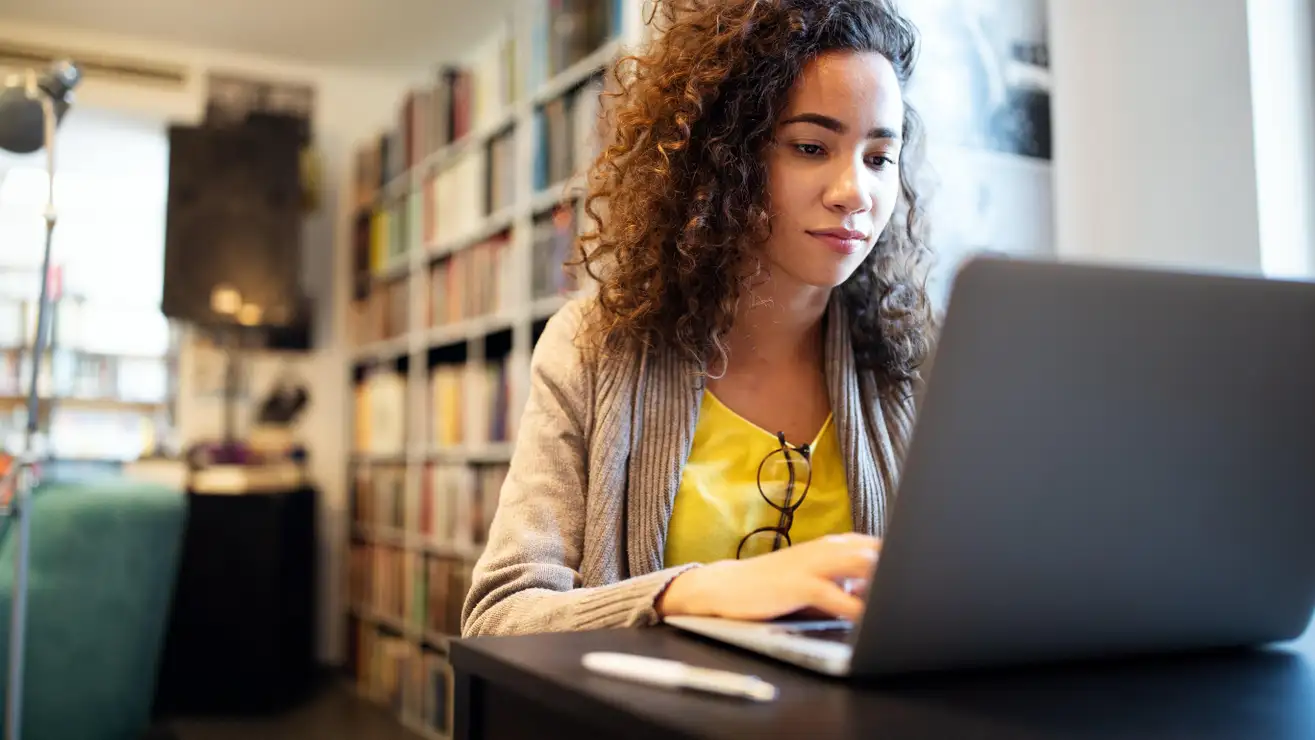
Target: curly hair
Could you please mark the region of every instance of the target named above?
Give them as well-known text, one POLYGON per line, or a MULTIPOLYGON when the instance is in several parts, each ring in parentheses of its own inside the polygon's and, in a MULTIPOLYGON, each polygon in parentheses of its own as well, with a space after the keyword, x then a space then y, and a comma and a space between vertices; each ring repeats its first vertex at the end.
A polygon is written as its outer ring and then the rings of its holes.
MULTIPOLYGON (((613 71, 617 89, 608 93, 610 140, 590 169, 585 211, 596 228, 579 236, 577 261, 598 284, 593 334, 604 345, 663 345, 674 348, 700 367, 726 355, 724 340, 740 304, 764 272, 762 248, 772 231, 765 152, 793 84, 810 60, 829 51, 878 52, 890 61, 902 86, 910 79, 917 51, 917 32, 886 0, 656 0, 650 18, 658 39, 642 54, 620 59, 613 71)), ((920 267, 927 249, 921 234, 923 220, 907 156, 901 154, 900 203, 868 258, 838 290, 849 313, 857 365, 892 383, 913 379, 930 348, 933 320, 920 267)), ((907 105, 904 123, 905 152, 912 152, 921 128, 915 112, 907 105)))

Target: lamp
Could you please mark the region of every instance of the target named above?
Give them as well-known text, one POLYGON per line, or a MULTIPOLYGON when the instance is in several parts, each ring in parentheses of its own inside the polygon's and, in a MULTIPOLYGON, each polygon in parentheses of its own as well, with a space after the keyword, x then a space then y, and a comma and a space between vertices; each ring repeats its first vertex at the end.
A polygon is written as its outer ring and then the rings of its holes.
POLYGON ((39 77, 32 71, 8 80, 0 92, 0 148, 25 155, 46 148, 47 180, 47 203, 44 216, 46 226, 36 329, 27 402, 27 420, 24 445, 17 463, 5 477, 5 485, 14 491, 3 513, 18 524, 9 644, 9 658, 5 711, 5 739, 16 740, 20 737, 24 662, 28 564, 32 488, 35 484, 34 464, 37 459, 34 442, 38 429, 38 381, 41 358, 44 353, 50 317, 47 304, 52 237, 56 219, 54 207, 55 131, 71 103, 70 93, 80 80, 80 72, 72 62, 64 61, 55 64, 47 73, 39 77))

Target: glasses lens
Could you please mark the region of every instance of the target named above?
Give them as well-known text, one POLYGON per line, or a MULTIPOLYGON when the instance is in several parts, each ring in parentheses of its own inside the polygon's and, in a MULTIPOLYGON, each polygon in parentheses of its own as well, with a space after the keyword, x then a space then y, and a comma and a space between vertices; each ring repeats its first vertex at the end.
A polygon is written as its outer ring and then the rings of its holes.
POLYGON ((780 509, 789 509, 797 506, 809 483, 811 471, 808 460, 804 455, 795 450, 778 450, 765 460, 760 470, 759 481, 763 497, 774 506, 780 509))
POLYGON ((742 559, 767 554, 788 547, 790 543, 787 537, 776 532, 756 532, 745 538, 739 550, 738 557, 742 559))

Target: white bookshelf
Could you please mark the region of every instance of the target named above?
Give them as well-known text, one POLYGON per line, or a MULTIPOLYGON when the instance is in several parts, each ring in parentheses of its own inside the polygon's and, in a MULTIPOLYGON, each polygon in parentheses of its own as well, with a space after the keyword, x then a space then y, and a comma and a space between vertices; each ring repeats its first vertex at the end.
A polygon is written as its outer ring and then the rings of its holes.
MULTIPOLYGON (((564 306, 567 296, 532 297, 534 218, 559 205, 569 183, 560 181, 538 191, 533 187, 539 142, 535 114, 542 106, 580 87, 645 38, 642 3, 625 0, 622 4, 621 33, 578 62, 530 89, 535 13, 518 13, 509 29, 515 36, 517 76, 522 84, 518 102, 475 121, 465 137, 430 154, 380 188, 380 202, 403 201, 413 192, 423 191, 427 178, 511 130, 515 155, 514 198, 510 204, 486 216, 461 233, 426 243, 418 228, 409 228, 407 250, 373 273, 374 282, 407 281, 407 331, 399 336, 354 347, 348 354, 350 383, 345 404, 354 416, 347 429, 348 449, 355 450, 354 372, 361 367, 392 364, 405 357, 407 365, 405 395, 408 412, 405 449, 398 454, 353 453, 345 468, 347 490, 353 489, 355 472, 363 466, 403 468, 407 507, 420 498, 426 466, 433 464, 472 466, 506 464, 512 456, 511 442, 431 446, 430 350, 465 346, 466 373, 474 374, 486 355, 486 338, 510 332, 511 344, 507 357, 510 417, 518 422, 529 392, 529 368, 536 326, 564 306), (435 261, 510 230, 500 311, 434 327, 428 327, 429 269, 435 261)), ((352 525, 347 546, 365 542, 472 564, 481 552, 480 546, 454 542, 434 542, 414 528, 352 525)), ((342 612, 426 649, 446 656, 449 635, 437 634, 395 616, 377 613, 363 604, 345 603, 342 612)), ((427 738, 446 738, 423 724, 418 713, 405 708, 398 716, 401 722, 427 738)), ((464 418, 473 418, 478 394, 466 393, 464 418)), ((526 6, 547 0, 526 0, 526 6)))

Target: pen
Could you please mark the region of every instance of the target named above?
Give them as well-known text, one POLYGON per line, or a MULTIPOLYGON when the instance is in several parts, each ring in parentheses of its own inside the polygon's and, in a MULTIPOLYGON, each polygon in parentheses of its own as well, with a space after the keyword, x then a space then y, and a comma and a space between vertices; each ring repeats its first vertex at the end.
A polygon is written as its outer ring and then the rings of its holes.
POLYGON ((582 662, 587 670, 602 675, 659 687, 688 689, 764 702, 772 701, 778 696, 775 686, 755 676, 691 666, 680 662, 622 653, 606 652, 592 652, 584 655, 582 662))

